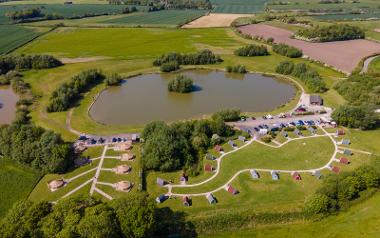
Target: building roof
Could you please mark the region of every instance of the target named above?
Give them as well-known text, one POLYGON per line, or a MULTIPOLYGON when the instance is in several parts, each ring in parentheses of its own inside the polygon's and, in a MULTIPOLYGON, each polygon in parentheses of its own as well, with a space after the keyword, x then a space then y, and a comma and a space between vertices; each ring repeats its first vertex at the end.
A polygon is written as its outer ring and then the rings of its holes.
POLYGON ((347 149, 344 149, 343 154, 350 155, 352 155, 352 151, 347 149))
POLYGON ((235 146, 235 143, 231 140, 230 141, 229 139, 228 144, 233 147, 235 146))
POLYGON ((216 203, 216 201, 214 197, 211 193, 210 193, 206 195, 206 199, 208 200, 210 204, 212 204, 216 203))
POLYGON ((350 140, 348 139, 343 139, 341 143, 344 145, 349 145, 350 144, 350 140))
POLYGON ((340 172, 340 168, 336 166, 333 166, 331 169, 333 172, 338 173, 340 172))
POLYGON ((119 174, 124 174, 130 172, 131 168, 130 166, 126 165, 120 165, 116 167, 112 170, 116 173, 119 174))
POLYGON ((250 171, 252 178, 256 179, 260 178, 260 177, 259 173, 255 170, 250 170, 250 171))
POLYGON ((294 180, 301 180, 301 175, 297 172, 292 172, 292 176, 294 180))
POLYGON ((336 133, 338 135, 345 135, 345 131, 342 129, 338 129, 336 133))
POLYGON ((163 186, 167 183, 165 180, 157 177, 156 181, 158 185, 163 186))
POLYGON ((121 160, 122 161, 129 161, 134 159, 135 157, 136 156, 132 153, 124 153, 123 155, 122 153, 121 160))
POLYGON ((343 157, 341 157, 339 161, 340 163, 345 164, 349 164, 349 160, 347 158, 343 157))
POLYGON ((271 171, 271 175, 273 180, 278 180, 279 178, 279 176, 277 172, 275 171, 271 171))
POLYGON ((65 183, 63 179, 55 179, 57 180, 53 180, 50 182, 48 184, 49 189, 53 191, 57 190, 57 189, 62 187, 62 185, 63 187, 65 183))
POLYGON ((226 189, 226 191, 234 195, 235 195, 239 192, 237 190, 233 188, 230 184, 228 184, 225 189, 226 189))
POLYGON ((219 145, 217 145, 213 148, 218 152, 223 151, 223 148, 219 145))
POLYGON ((214 167, 210 164, 205 164, 204 166, 204 170, 208 172, 212 172, 213 168, 214 167))
POLYGON ((321 96, 317 95, 310 95, 310 103, 313 104, 317 104, 321 105, 323 102, 323 98, 322 100, 321 96))
POLYGON ((127 181, 120 181, 116 183, 116 190, 121 191, 128 191, 130 190, 132 186, 131 182, 127 181))

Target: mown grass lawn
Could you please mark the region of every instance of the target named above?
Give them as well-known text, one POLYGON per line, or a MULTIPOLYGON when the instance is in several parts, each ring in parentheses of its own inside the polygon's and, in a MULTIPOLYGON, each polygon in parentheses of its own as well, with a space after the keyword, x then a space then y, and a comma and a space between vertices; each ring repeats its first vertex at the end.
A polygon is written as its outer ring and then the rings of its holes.
POLYGON ((5 215, 7 211, 11 208, 14 203, 27 198, 29 194, 37 183, 41 176, 36 172, 30 169, 17 164, 4 158, 0 158, 0 218, 5 215))
MULTIPOLYGON (((300 140, 292 141, 280 148, 272 148, 255 142, 241 150, 226 156, 222 159, 220 171, 217 177, 216 177, 208 183, 199 186, 187 188, 173 188, 173 193, 203 193, 214 190, 225 184, 234 174, 243 169, 250 169, 254 168, 280 170, 295 170, 319 168, 325 165, 331 158, 334 151, 334 147, 329 137, 317 137, 300 140)), ((284 177, 290 175, 283 175, 284 177)))

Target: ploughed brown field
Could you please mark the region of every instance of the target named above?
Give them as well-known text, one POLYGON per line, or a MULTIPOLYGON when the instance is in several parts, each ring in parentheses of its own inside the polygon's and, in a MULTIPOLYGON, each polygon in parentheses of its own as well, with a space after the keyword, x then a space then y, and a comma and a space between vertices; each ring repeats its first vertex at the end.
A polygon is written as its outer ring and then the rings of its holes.
POLYGON ((324 63, 346 73, 352 72, 361 60, 366 57, 376 53, 380 53, 380 44, 366 40, 354 40, 316 43, 308 42, 291 38, 293 32, 283 29, 263 24, 255 24, 238 27, 243 34, 248 34, 254 36, 260 36, 266 39, 272 37, 276 43, 284 43, 295 47, 302 50, 304 54, 310 58, 324 63))

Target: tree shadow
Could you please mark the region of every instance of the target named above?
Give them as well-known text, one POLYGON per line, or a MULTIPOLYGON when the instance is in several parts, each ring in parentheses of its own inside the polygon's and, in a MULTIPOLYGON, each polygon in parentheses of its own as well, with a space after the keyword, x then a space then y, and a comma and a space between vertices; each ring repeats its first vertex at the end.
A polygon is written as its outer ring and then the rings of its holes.
POLYGON ((197 235, 194 224, 186 220, 186 215, 184 212, 180 212, 174 211, 167 207, 162 208, 157 208, 155 212, 155 216, 156 216, 155 220, 157 221, 156 228, 154 233, 154 237, 198 237, 198 233, 197 235))
POLYGON ((192 92, 198 92, 203 90, 203 88, 201 86, 197 85, 193 85, 192 88, 192 92))

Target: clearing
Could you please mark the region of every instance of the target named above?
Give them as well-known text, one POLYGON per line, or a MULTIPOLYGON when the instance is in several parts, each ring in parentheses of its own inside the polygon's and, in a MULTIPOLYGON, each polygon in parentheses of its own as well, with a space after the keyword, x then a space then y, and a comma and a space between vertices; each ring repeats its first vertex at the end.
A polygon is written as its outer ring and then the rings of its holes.
POLYGON ((363 58, 376 53, 380 53, 380 44, 366 40, 355 40, 341 41, 318 43, 313 43, 290 38, 293 36, 293 32, 276 27, 263 24, 256 24, 252 25, 247 25, 238 28, 244 34, 260 36, 266 39, 272 37, 276 43, 284 43, 301 49, 307 57, 324 63, 346 73, 352 72, 363 58))
POLYGON ((253 15, 245 14, 219 14, 211 13, 211 14, 201 17, 183 26, 182 28, 200 28, 221 27, 229 27, 233 21, 239 18, 244 17, 249 17, 253 15))

